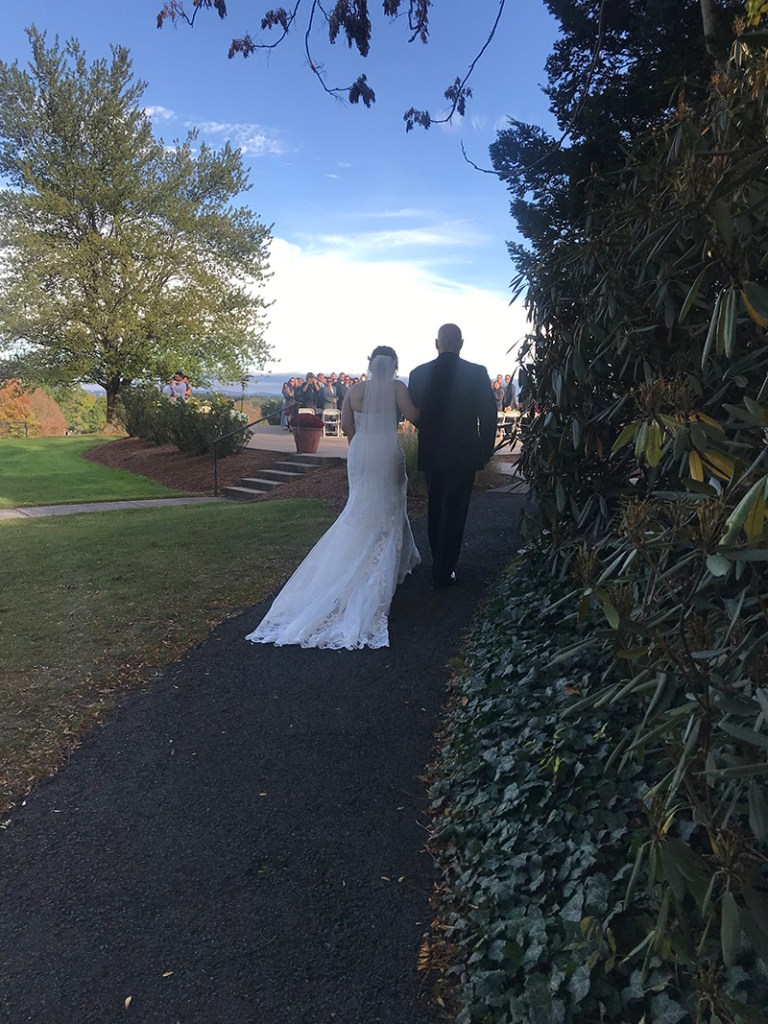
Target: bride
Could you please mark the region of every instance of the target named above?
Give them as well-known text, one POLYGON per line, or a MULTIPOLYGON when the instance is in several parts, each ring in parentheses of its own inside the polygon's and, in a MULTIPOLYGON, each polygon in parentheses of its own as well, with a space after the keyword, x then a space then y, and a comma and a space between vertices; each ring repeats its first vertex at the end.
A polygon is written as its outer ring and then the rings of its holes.
POLYGON ((377 648, 389 646, 388 613, 396 587, 421 560, 413 538, 406 510, 407 480, 403 453, 397 438, 398 413, 415 422, 419 415, 403 382, 396 379, 397 357, 392 347, 378 346, 370 357, 368 379, 353 386, 346 396, 342 411, 342 426, 350 445, 347 466, 349 490, 348 502, 338 519, 318 542, 280 592, 259 627, 245 638, 253 642, 335 649, 377 648))

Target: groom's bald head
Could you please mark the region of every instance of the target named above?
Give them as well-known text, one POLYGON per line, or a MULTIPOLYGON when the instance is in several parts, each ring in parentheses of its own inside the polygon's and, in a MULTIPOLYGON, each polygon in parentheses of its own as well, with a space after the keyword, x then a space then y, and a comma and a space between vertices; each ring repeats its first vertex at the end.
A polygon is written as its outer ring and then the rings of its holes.
POLYGON ((439 353, 446 352, 459 353, 463 344, 463 340, 460 328, 454 324, 449 323, 443 325, 439 328, 436 341, 436 346, 439 353))

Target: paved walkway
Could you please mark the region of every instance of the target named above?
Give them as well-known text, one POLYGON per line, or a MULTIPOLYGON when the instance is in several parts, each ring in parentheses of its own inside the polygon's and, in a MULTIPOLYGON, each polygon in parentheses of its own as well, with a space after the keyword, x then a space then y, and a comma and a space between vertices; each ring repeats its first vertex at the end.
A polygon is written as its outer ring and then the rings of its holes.
MULTIPOLYGON (((432 592, 428 563, 419 567, 397 591, 390 616, 390 647, 376 651, 327 651, 253 645, 244 640, 269 608, 269 600, 223 623, 144 694, 130 698, 103 727, 93 731, 56 777, 39 785, 0 831, 0 1020, 5 1024, 308 1024, 437 1024, 444 1017, 428 1000, 432 980, 415 972, 420 944, 432 918, 433 863, 427 851, 425 774, 435 749, 450 670, 479 601, 517 549, 521 497, 490 493, 472 498, 458 587, 432 592)), ((414 529, 421 552, 428 551, 423 520, 414 529)))
POLYGON ((34 518, 116 510, 124 510, 134 508, 145 508, 175 506, 223 501, 225 499, 210 497, 182 497, 176 498, 141 499, 118 501, 110 501, 74 504, 38 506, 31 506, 8 509, 0 509, 0 520, 24 518, 34 518))
MULTIPOLYGON (((261 450, 273 451, 285 454, 296 454, 296 445, 292 432, 278 426, 261 424, 252 429, 252 438, 248 443, 247 447, 261 450)), ((346 437, 322 437, 316 454, 321 456, 347 459, 349 446, 346 437)))

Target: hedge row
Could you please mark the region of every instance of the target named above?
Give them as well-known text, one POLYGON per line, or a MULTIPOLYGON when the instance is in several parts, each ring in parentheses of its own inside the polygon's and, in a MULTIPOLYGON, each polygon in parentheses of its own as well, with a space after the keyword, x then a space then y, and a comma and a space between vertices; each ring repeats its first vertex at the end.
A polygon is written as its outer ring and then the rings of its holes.
POLYGON ((212 454, 215 439, 236 431, 216 446, 220 457, 238 453, 245 447, 251 435, 245 427, 248 418, 238 412, 233 401, 215 395, 203 402, 193 399, 188 402, 172 402, 151 385, 133 387, 122 396, 124 425, 129 434, 157 445, 171 443, 186 453, 196 455, 212 454))

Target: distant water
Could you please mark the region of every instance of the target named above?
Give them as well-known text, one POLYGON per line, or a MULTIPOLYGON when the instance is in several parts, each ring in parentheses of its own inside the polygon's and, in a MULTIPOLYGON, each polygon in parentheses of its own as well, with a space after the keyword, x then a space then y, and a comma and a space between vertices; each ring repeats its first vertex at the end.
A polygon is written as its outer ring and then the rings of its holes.
MULTIPOLYGON (((288 372, 284 375, 267 375, 250 377, 244 391, 240 384, 223 383, 216 381, 205 387, 193 387, 193 393, 200 395, 209 392, 214 392, 238 399, 244 394, 245 397, 257 396, 280 397, 283 383, 293 376, 300 376, 300 373, 288 372)), ((105 395, 104 389, 94 385, 83 385, 84 389, 92 394, 105 395)))
MULTIPOLYGON (((249 376, 244 392, 241 385, 237 383, 223 383, 216 381, 205 387, 195 387, 193 382, 193 393, 199 396, 208 392, 214 392, 238 399, 242 396, 246 397, 257 396, 280 397, 283 384, 292 377, 304 377, 304 371, 284 371, 286 372, 249 376)), ((94 394, 104 395, 103 389, 92 385, 86 385, 84 389, 94 394)), ((407 383, 407 375, 401 378, 407 383)))
POLYGON ((209 388, 199 390, 209 390, 235 398, 240 398, 243 393, 247 397, 255 395, 273 397, 280 397, 283 384, 293 376, 304 376, 300 372, 286 372, 282 374, 274 374, 254 375, 249 377, 244 393, 242 386, 238 384, 226 384, 219 382, 212 382, 209 388))

